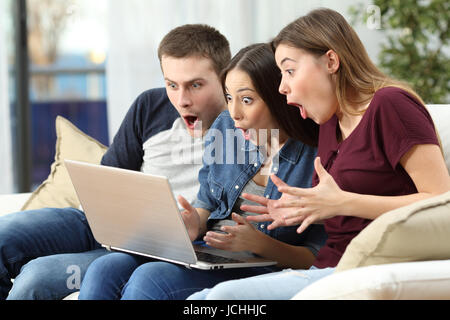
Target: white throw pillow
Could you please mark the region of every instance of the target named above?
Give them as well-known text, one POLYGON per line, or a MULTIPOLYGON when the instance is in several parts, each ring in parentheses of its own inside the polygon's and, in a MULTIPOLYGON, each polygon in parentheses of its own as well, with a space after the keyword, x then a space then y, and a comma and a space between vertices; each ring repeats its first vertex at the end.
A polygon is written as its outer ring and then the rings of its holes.
POLYGON ((412 262, 369 266, 349 270, 332 274, 317 281, 304 289, 292 298, 296 300, 314 300, 321 299, 328 300, 351 299, 366 300, 370 299, 385 300, 450 299, 450 260, 436 260, 432 261, 412 262))

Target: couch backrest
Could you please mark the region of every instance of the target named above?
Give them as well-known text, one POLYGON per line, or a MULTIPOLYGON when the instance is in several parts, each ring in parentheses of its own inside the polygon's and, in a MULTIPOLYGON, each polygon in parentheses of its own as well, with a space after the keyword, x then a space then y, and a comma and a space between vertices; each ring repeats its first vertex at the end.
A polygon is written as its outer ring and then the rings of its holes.
POLYGON ((450 104, 442 105, 427 105, 427 108, 431 115, 441 139, 441 142, 443 147, 445 160, 448 171, 450 172, 450 104))

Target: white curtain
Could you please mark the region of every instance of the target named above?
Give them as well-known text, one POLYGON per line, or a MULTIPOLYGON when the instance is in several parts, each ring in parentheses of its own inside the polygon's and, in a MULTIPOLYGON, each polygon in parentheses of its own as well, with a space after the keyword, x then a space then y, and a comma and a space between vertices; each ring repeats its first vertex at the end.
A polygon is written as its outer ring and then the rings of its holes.
POLYGON ((11 138, 11 133, 8 88, 8 66, 6 56, 6 50, 5 45, 6 41, 4 20, 5 21, 5 16, 7 12, 4 1, 0 1, 0 6, 0 178, 0 194, 13 193, 13 178, 12 161, 11 138))
MULTIPOLYGON (((157 55, 157 47, 163 36, 172 29, 180 25, 188 23, 204 23, 215 27, 227 37, 230 42, 233 55, 241 48, 254 42, 266 42, 273 38, 285 25, 302 15, 317 7, 328 7, 338 11, 347 18, 348 6, 356 3, 351 0, 306 0, 302 1, 296 0, 126 0, 109 0, 108 5, 108 31, 109 43, 107 67, 107 89, 109 129, 110 137, 114 136, 128 108, 136 96, 144 90, 164 85, 157 55)), ((360 35, 373 60, 377 53, 379 41, 383 36, 379 32, 362 27, 356 30, 360 35)), ((369 4, 370 0, 365 0, 361 1, 369 4)))

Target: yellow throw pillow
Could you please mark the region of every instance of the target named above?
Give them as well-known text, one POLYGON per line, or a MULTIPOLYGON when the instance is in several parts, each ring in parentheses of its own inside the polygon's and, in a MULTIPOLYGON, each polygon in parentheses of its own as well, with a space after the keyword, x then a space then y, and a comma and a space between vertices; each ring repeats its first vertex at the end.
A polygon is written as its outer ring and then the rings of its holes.
POLYGON ((32 194, 21 210, 30 210, 48 207, 60 208, 67 207, 79 208, 80 203, 74 189, 67 171, 64 165, 64 159, 68 159, 99 164, 103 155, 106 151, 107 147, 81 131, 68 120, 60 116, 56 117, 56 134, 57 138, 56 143, 55 160, 51 166, 51 171, 48 177, 32 194))
POLYGON ((356 237, 349 244, 336 268, 336 272, 364 266, 403 262, 433 260, 450 259, 450 191, 439 196, 417 202, 412 204, 386 213, 374 220, 356 237))

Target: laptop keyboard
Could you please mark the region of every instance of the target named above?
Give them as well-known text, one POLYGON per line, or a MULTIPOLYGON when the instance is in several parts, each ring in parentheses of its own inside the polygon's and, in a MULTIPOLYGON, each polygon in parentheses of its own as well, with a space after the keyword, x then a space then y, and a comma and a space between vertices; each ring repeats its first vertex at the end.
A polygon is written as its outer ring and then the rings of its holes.
POLYGON ((240 263, 243 262, 235 259, 229 258, 228 258, 211 254, 204 252, 200 252, 196 251, 196 253, 198 260, 203 261, 210 263, 214 263, 218 264, 223 263, 240 263))

